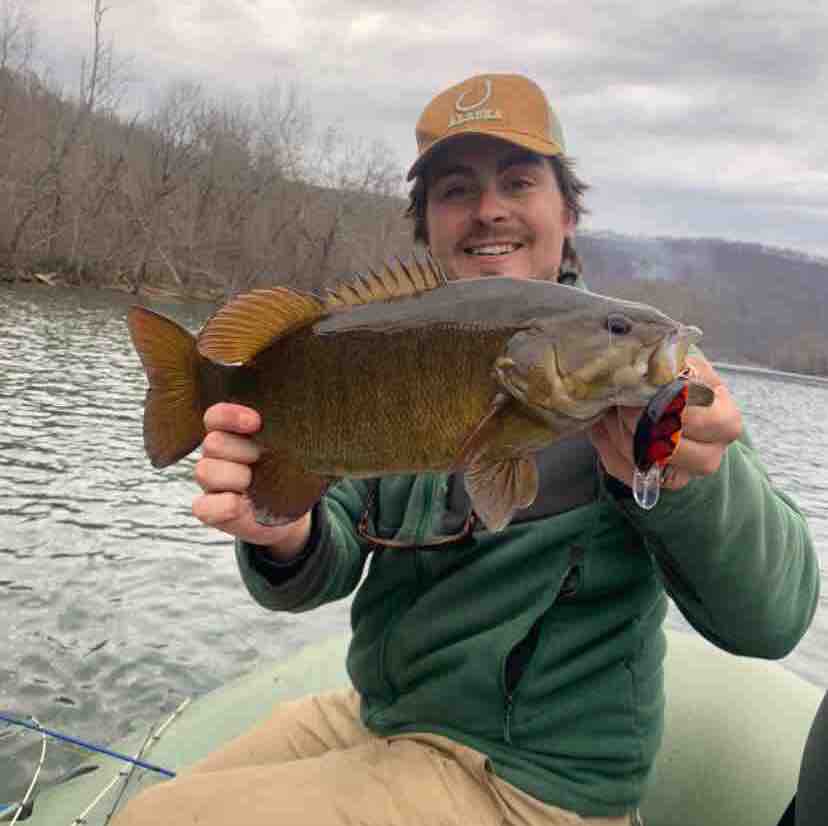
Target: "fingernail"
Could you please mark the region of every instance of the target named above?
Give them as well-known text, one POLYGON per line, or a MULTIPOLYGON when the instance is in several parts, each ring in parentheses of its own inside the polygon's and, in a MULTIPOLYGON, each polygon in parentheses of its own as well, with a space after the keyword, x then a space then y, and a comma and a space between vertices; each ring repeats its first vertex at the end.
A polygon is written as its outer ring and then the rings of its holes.
POLYGON ((244 429, 254 429, 257 425, 257 417, 253 414, 249 413, 241 414, 241 424, 244 429))

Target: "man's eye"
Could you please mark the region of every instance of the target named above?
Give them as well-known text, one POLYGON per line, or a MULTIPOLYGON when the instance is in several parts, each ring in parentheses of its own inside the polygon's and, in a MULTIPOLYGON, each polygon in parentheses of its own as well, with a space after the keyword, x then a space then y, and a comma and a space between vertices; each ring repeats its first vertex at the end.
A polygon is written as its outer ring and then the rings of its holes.
POLYGON ((449 200, 459 198, 464 196, 468 189, 466 185, 459 183, 451 183, 453 184, 448 184, 441 188, 439 195, 440 199, 449 200))
POLYGON ((534 182, 528 178, 514 178, 509 184, 510 188, 514 191, 519 191, 530 188, 534 182))

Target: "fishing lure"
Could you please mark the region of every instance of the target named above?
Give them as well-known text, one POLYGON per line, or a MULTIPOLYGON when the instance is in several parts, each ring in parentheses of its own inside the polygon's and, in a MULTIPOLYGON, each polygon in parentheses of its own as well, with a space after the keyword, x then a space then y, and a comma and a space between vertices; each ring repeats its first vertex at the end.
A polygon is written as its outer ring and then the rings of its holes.
POLYGON ((632 490, 634 499, 641 508, 649 511, 657 504, 664 472, 669 461, 674 454, 681 440, 682 424, 682 414, 687 404, 689 387, 687 375, 682 375, 659 390, 646 406, 637 424, 633 441, 634 469, 632 490))

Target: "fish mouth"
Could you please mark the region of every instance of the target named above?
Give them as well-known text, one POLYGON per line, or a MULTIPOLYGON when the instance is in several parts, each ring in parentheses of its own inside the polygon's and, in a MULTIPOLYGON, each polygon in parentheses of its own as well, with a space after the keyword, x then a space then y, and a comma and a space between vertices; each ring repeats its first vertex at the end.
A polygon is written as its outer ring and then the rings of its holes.
POLYGON ((648 362, 648 379, 651 385, 660 386, 668 383, 677 377, 684 369, 689 348, 701 338, 702 332, 698 327, 683 325, 664 337, 654 350, 648 362))

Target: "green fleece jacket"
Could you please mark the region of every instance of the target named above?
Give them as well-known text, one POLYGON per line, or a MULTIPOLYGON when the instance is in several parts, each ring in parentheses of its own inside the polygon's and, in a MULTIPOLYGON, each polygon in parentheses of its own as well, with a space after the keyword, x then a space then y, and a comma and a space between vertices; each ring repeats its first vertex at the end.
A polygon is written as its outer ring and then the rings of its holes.
POLYGON ((314 510, 313 546, 294 574, 272 576, 254 546, 241 544, 236 551, 244 579, 254 598, 270 609, 300 612, 346 596, 359 586, 352 604, 352 639, 346 665, 361 698, 364 725, 382 736, 418 731, 444 735, 486 753, 496 774, 541 800, 591 817, 621 815, 639 805, 662 736, 664 703, 662 665, 666 645, 662 626, 669 594, 693 626, 718 646, 739 655, 779 658, 791 650, 807 629, 818 602, 819 570, 806 522, 797 507, 773 486, 747 436, 729 447, 718 471, 675 492, 665 491, 653 511, 641 510, 598 470, 594 452, 586 439, 573 440, 540 453, 542 500, 497 535, 479 529, 468 539, 442 547, 417 548, 418 543, 455 531, 469 505, 459 477, 435 474, 340 482, 314 510), (411 550, 383 549, 358 536, 354 525, 366 511, 370 535, 412 543, 411 550))

